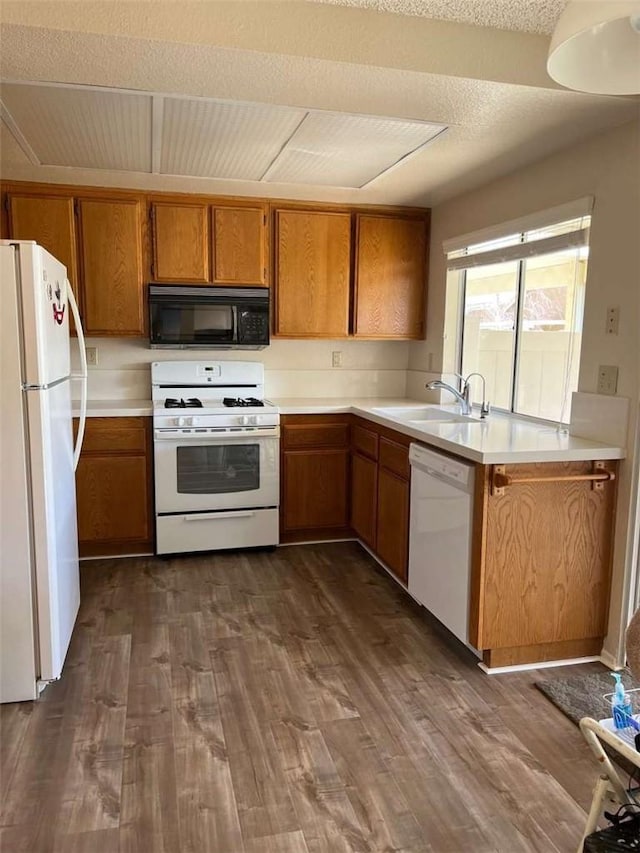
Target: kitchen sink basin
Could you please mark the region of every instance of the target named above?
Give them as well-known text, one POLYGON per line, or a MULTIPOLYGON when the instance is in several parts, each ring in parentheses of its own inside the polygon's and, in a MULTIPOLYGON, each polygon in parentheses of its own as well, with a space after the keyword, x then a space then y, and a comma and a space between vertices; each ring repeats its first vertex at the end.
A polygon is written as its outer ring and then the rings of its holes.
POLYGON ((434 406, 422 407, 387 407, 373 408, 372 410, 378 414, 408 422, 414 425, 432 421, 461 423, 476 422, 478 419, 472 416, 462 415, 455 411, 444 409, 434 406))

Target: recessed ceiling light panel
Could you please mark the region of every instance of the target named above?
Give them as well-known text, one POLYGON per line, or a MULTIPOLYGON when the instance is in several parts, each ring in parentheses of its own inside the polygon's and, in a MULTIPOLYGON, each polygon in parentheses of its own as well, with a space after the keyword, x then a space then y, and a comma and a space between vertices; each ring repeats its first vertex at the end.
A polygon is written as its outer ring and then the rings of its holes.
POLYGON ((362 187, 408 155, 428 142, 444 130, 444 126, 413 121, 324 112, 310 112, 265 175, 266 181, 296 184, 309 184, 353 188, 362 187))
POLYGON ((47 165, 94 169, 143 172, 150 171, 151 97, 147 95, 60 86, 47 86, 12 84, 2 84, 2 100, 16 125, 35 153, 41 164, 47 165))
POLYGON ((265 172, 306 115, 306 110, 268 105, 173 98, 164 98, 161 171, 166 174, 252 181, 259 181, 265 172))

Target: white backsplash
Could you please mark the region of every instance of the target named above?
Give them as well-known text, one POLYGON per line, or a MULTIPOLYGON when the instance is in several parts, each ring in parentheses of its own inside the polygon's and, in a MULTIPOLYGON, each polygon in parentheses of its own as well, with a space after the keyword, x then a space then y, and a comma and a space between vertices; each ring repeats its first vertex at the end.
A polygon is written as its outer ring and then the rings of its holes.
POLYGON ((630 399, 626 397, 618 396, 599 395, 594 393, 574 392, 572 398, 570 434, 624 448, 627 443, 630 399))
MULTIPOLYGON (((355 341, 351 340, 319 341, 275 340, 263 351, 245 351, 151 350, 144 340, 121 338, 87 338, 86 345, 97 349, 98 365, 89 367, 88 394, 91 400, 150 399, 150 362, 155 361, 178 360, 231 360, 260 361, 265 365, 265 395, 273 397, 401 397, 405 397, 409 348, 408 342, 355 341), (333 352, 341 352, 342 364, 340 368, 332 368, 333 352)), ((73 369, 78 371, 79 361, 74 354, 73 369)))

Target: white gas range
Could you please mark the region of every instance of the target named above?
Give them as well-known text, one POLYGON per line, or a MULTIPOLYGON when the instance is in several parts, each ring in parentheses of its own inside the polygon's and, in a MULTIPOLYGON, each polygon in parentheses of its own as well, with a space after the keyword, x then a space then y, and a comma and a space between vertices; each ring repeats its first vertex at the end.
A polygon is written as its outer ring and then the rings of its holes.
POLYGON ((279 540, 279 410, 264 398, 264 369, 262 363, 230 361, 167 361, 151 363, 153 413, 157 553, 162 554, 277 545, 279 540))

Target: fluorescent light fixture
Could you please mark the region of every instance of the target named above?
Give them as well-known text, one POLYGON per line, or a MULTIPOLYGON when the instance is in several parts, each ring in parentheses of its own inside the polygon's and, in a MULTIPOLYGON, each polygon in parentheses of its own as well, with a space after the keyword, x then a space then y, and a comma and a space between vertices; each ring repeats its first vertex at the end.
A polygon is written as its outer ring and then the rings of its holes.
POLYGON ((554 80, 567 88, 588 93, 608 95, 629 95, 640 94, 640 0, 633 2, 619 2, 615 0, 571 0, 559 19, 550 46, 546 70, 554 80))

